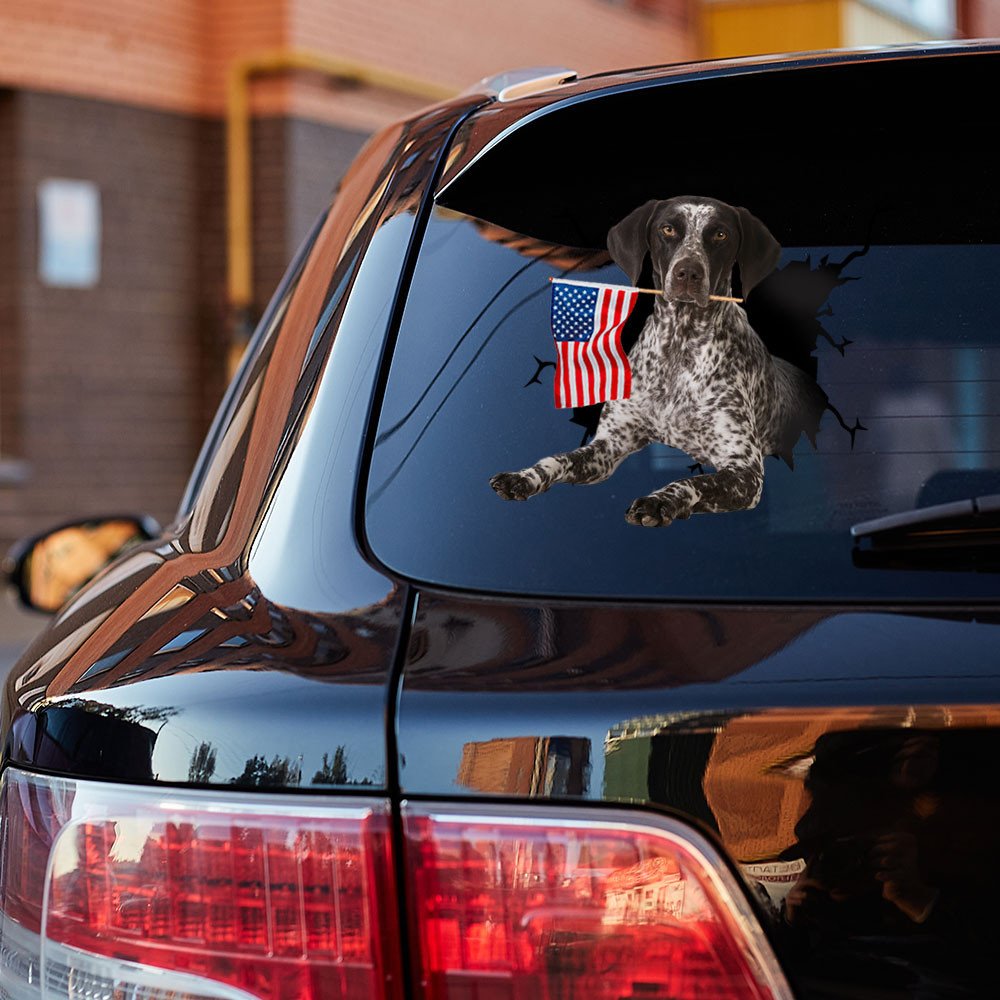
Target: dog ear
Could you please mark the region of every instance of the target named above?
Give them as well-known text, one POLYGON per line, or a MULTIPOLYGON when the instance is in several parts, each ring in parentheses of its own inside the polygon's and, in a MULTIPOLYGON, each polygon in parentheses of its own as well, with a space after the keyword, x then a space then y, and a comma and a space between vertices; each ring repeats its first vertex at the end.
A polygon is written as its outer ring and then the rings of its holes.
POLYGON ((610 229, 607 239, 607 245, 612 259, 628 276, 633 285, 639 282, 644 260, 649 251, 648 234, 648 227, 654 208, 659 202, 655 199, 651 199, 633 211, 610 229))
POLYGON ((741 243, 737 256, 743 297, 747 296, 753 287, 766 277, 777 265, 781 248, 778 242, 762 222, 742 206, 737 209, 741 227, 741 243))

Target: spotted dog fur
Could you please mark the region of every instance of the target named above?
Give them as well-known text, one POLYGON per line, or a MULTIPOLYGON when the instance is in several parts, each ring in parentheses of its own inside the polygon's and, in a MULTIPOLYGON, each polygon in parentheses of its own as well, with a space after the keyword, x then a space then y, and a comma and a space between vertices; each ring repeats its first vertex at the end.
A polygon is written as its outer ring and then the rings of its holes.
POLYGON ((613 260, 638 284, 648 253, 655 284, 663 291, 630 354, 632 385, 630 399, 606 402, 592 442, 573 451, 544 458, 529 468, 495 475, 489 483, 502 499, 525 500, 560 482, 590 484, 605 481, 626 457, 655 441, 680 449, 716 472, 680 479, 634 501, 624 516, 630 524, 662 527, 694 513, 714 513, 753 508, 760 501, 764 477, 763 458, 774 453, 788 456, 811 414, 817 423, 827 398, 812 379, 793 365, 770 355, 738 304, 709 301, 709 294, 730 295, 733 266, 738 263, 744 296, 776 266, 781 247, 764 225, 746 210, 707 197, 687 197, 646 202, 610 230, 607 244, 613 260))

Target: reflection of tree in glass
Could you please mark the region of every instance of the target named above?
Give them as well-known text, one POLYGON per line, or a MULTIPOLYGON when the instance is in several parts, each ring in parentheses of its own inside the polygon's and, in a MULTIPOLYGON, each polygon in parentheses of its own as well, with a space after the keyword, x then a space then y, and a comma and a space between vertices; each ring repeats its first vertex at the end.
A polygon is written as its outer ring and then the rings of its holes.
POLYGON ((208 742, 201 742, 193 753, 188 772, 188 780, 193 783, 208 783, 215 773, 217 752, 215 748, 208 742))
POLYGON ((255 755, 246 761, 244 771, 238 776, 230 780, 230 784, 257 787, 286 787, 292 785, 299 785, 301 780, 301 760, 292 761, 289 757, 274 756, 269 764, 263 755, 255 755))
POLYGON ((322 767, 316 771, 312 779, 311 784, 327 784, 342 785, 348 783, 348 775, 346 763, 346 746, 340 745, 335 750, 332 764, 329 760, 329 755, 324 752, 322 760, 322 767))
POLYGON ((351 785, 370 786, 375 783, 372 777, 367 777, 360 779, 349 779, 346 749, 345 745, 340 745, 335 748, 332 761, 327 753, 323 753, 322 766, 315 773, 311 781, 312 785, 351 785))
POLYGON ((53 703, 53 707, 71 709, 88 712, 105 718, 114 719, 122 722, 149 727, 149 723, 164 723, 179 713, 180 709, 168 707, 115 706, 93 700, 80 698, 69 698, 53 703))

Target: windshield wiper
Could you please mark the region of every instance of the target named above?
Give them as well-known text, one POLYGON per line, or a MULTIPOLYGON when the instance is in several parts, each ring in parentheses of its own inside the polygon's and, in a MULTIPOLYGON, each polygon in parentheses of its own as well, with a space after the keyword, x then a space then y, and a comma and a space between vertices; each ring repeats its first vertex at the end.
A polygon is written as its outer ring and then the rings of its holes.
POLYGON ((1000 494, 991 494, 902 512, 855 524, 850 530, 854 541, 853 562, 858 567, 879 568, 974 570, 989 572, 1000 572, 1000 494))

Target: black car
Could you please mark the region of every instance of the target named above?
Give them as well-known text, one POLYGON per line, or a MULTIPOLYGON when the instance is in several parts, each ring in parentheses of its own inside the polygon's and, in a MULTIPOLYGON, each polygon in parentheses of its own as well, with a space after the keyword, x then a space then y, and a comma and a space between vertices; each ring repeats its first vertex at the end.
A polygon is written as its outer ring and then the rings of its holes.
POLYGON ((999 213, 990 111, 1000 55, 995 45, 969 44, 695 64, 574 79, 572 73, 486 85, 377 134, 352 168, 279 287, 217 416, 172 525, 164 531, 127 517, 69 525, 20 546, 10 569, 27 602, 57 609, 83 577, 108 564, 66 602, 10 675, 4 696, 0 866, 0 998, 456 998, 462 1000, 985 997, 995 995, 998 873, 1000 416, 999 213), (590 358, 550 339, 550 303, 568 287, 570 320, 609 334, 636 400, 661 370, 690 439, 654 434, 609 476, 511 503, 557 478, 586 480, 578 450, 632 411, 590 358), (733 411, 739 439, 763 461, 763 489, 706 500, 730 465, 704 441, 727 436, 733 411), (810 408, 782 416, 786 448, 761 437, 758 418, 778 370, 809 388, 810 408), (696 389, 732 362, 708 333, 750 324, 755 361, 706 401, 696 389), (635 515, 634 502, 668 485, 702 498, 674 517, 635 515), (706 259, 715 302, 657 261, 706 259), (683 313, 698 332, 655 354, 648 333, 683 313), (670 241, 620 267, 625 219, 642 240, 670 241), (599 295, 622 293, 630 307, 605 324, 599 295), (571 372, 594 391, 559 399, 571 372), (767 249, 749 260, 750 231, 767 249))

